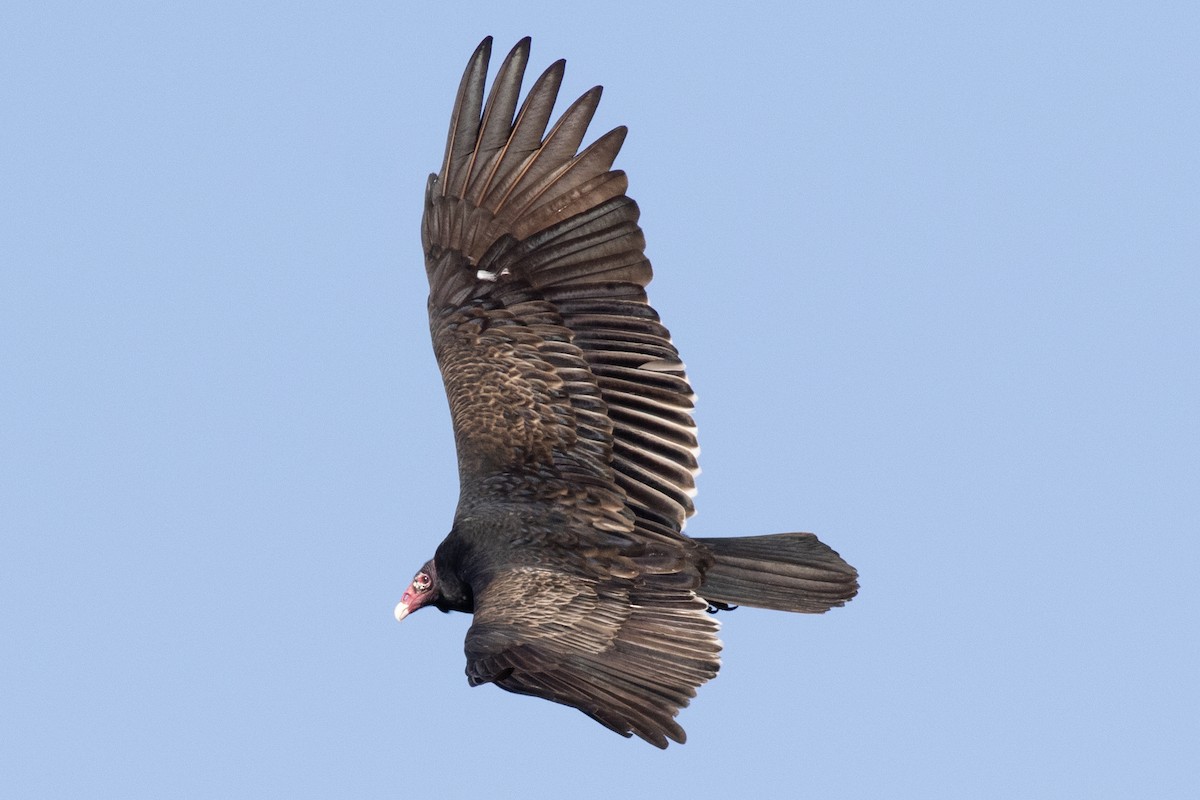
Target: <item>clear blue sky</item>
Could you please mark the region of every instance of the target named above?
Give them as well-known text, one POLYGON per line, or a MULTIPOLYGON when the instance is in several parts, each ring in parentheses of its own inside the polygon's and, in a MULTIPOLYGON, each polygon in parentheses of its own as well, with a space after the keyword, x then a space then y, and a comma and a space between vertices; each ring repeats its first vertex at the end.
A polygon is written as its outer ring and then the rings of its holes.
POLYGON ((0 777, 5 797, 569 797, 1110 798, 1192 796, 1200 739, 1200 507, 1200 53, 1197 4, 1072 3, 718 4, 668 12, 665 4, 426 3, 5 5, 0 14, 0 777), (593 135, 626 123, 631 133, 618 165, 629 173, 657 276, 650 293, 687 361, 698 393, 703 472, 691 533, 709 535, 815 530, 862 571, 862 594, 847 607, 816 618, 743 610, 723 616, 724 670, 680 716, 691 742, 664 752, 608 733, 574 710, 465 683, 462 641, 469 619, 424 610, 399 627, 390 612, 405 583, 447 531, 457 491, 449 417, 428 342, 418 225, 425 176, 439 166, 448 114, 465 58, 489 32, 500 52, 530 33, 535 70, 566 56, 566 93, 607 86, 593 135))

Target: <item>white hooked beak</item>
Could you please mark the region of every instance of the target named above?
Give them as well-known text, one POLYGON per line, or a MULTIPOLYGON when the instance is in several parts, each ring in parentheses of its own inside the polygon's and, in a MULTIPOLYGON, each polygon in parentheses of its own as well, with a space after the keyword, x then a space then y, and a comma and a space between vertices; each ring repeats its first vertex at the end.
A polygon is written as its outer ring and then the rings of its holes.
POLYGON ((395 607, 394 611, 394 615, 397 622, 403 621, 405 617, 409 615, 410 611, 409 603, 408 604, 407 598, 401 600, 395 607))

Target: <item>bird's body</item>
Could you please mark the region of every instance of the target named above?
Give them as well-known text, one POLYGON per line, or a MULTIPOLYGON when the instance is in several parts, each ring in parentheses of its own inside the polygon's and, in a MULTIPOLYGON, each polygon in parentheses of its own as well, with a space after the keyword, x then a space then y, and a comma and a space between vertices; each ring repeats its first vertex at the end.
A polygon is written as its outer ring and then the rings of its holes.
POLYGON ((844 603, 858 590, 855 570, 810 534, 694 540, 681 532, 692 510, 697 449, 690 388, 675 346, 644 294, 651 275, 635 203, 625 195, 626 177, 610 168, 626 133, 621 127, 578 150, 600 96, 599 86, 585 94, 546 132, 564 64, 551 65, 516 109, 530 41, 518 43, 499 70, 485 105, 484 88, 491 42, 487 38, 472 57, 457 95, 443 169, 428 182, 422 234, 430 286, 429 311, 434 348, 449 399, 459 461, 460 499, 451 532, 415 578, 397 608, 397 619, 424 605, 475 614, 466 642, 468 679, 573 705, 622 735, 635 734, 661 747, 685 737, 673 716, 719 668, 716 620, 706 611, 738 604, 816 613, 844 603))

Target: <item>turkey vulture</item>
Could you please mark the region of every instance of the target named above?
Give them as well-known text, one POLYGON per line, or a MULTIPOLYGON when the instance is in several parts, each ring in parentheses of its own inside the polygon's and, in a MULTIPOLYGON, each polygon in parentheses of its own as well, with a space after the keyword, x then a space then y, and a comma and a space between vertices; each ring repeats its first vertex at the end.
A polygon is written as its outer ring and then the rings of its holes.
POLYGON ((718 624, 709 612, 740 605, 816 614, 843 604, 857 592, 857 572, 809 532, 733 538, 690 538, 681 531, 693 508, 697 445, 691 410, 693 396, 678 353, 644 291, 651 278, 636 203, 626 195, 627 176, 611 167, 627 131, 621 126, 579 149, 602 92, 598 86, 582 95, 547 129, 566 63, 559 59, 539 77, 517 109, 531 40, 519 41, 500 67, 485 101, 484 92, 491 45, 489 36, 472 55, 457 92, 442 169, 427 180, 422 235, 430 291, 428 309, 433 345, 450 405, 459 465, 460 498, 450 532, 414 577, 395 609, 397 621, 423 606, 474 613, 465 644, 468 680, 573 706, 622 736, 636 735, 660 748, 686 739, 675 715, 719 669, 718 624))

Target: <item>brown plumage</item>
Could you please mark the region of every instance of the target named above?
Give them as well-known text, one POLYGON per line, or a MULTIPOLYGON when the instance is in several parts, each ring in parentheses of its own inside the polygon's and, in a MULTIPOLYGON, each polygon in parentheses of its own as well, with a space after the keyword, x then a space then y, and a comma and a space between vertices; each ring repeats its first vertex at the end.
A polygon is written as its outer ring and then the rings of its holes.
POLYGON ((475 614, 466 642, 468 679, 574 706, 621 735, 636 735, 660 747, 686 739, 674 716, 719 669, 717 624, 708 611, 740 605, 816 613, 841 605, 857 592, 857 572, 810 533, 720 539, 690 539, 681 530, 692 512, 697 448, 690 387, 679 355, 644 292, 651 277, 635 202, 625 195, 628 179, 612 165, 627 131, 620 127, 579 149, 599 100, 600 86, 584 94, 547 130, 565 64, 560 59, 541 75, 517 109, 530 39, 519 41, 500 68, 484 101, 490 37, 472 55, 457 94, 442 169, 428 180, 422 232, 430 290, 428 309, 433 343, 450 404, 459 463, 460 499, 451 532, 413 580, 396 610, 398 620, 424 605, 475 614))

